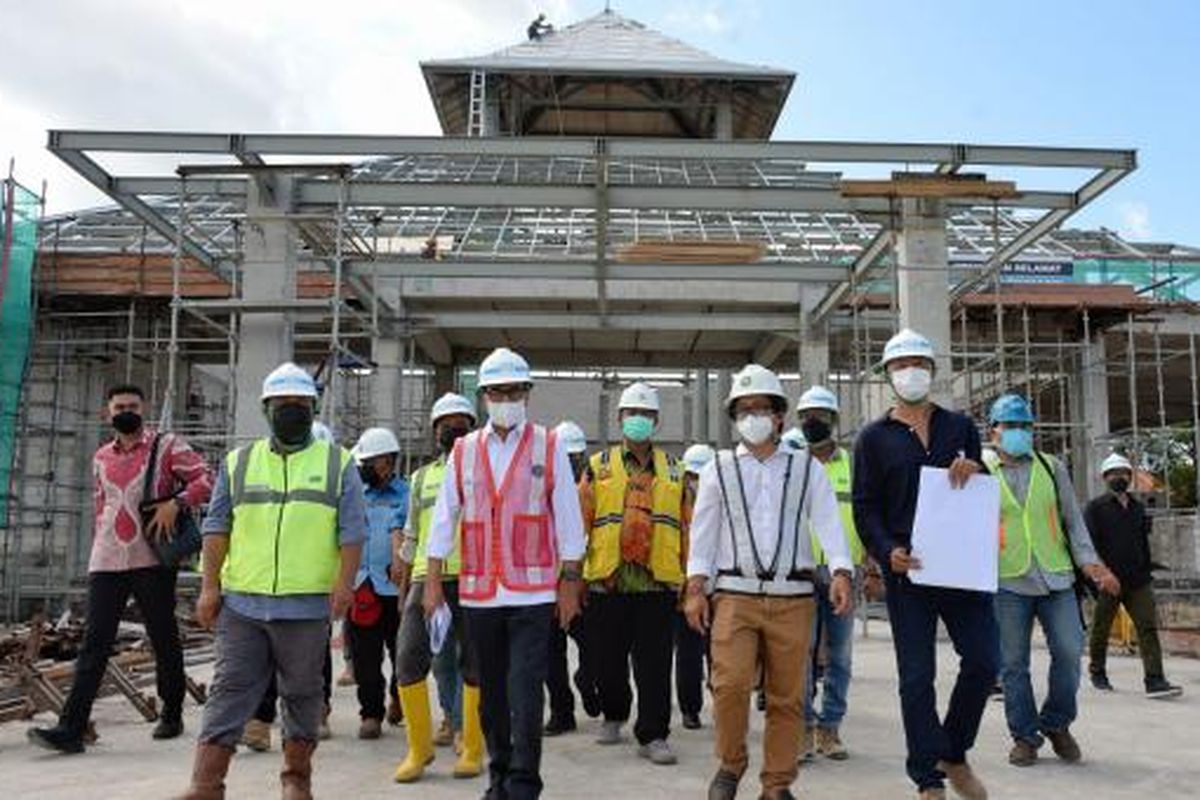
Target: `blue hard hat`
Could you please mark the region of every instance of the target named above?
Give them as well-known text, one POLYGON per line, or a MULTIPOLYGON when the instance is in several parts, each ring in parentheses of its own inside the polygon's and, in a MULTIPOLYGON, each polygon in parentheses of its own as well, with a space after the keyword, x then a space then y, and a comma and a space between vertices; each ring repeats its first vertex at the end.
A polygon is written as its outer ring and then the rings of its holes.
POLYGON ((993 425, 1000 423, 1033 423, 1035 418, 1029 403, 1027 399, 1017 394, 1005 394, 996 399, 992 405, 989 414, 989 423, 993 425))

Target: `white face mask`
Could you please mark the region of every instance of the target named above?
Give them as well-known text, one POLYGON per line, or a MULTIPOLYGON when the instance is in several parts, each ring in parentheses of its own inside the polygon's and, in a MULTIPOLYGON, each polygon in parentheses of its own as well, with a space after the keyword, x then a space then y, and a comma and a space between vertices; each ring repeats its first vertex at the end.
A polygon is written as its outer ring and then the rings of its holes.
POLYGON ((526 405, 523 401, 505 402, 494 402, 487 399, 486 404, 489 417, 493 424, 502 428, 509 429, 517 427, 526 421, 526 405))
POLYGON ((747 444, 755 446, 765 443, 772 435, 775 429, 775 422, 773 416, 764 416, 752 414, 748 414, 737 419, 736 426, 739 435, 747 444))
POLYGON ((932 380, 932 372, 924 367, 908 367, 891 372, 890 378, 892 386, 896 394, 903 400, 910 403, 917 403, 929 396, 932 380))

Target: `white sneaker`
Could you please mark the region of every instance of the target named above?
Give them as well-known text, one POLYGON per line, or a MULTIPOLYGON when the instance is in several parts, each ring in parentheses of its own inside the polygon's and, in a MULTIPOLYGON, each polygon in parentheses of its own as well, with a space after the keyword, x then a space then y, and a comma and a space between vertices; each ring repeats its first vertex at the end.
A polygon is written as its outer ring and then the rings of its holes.
POLYGON ((657 739, 638 747, 638 755, 645 758, 658 765, 672 765, 677 763, 677 758, 665 739, 657 739))
POLYGON ((615 721, 604 721, 601 725, 600 733, 595 740, 597 744, 606 745, 615 745, 621 743, 621 729, 622 723, 615 721))

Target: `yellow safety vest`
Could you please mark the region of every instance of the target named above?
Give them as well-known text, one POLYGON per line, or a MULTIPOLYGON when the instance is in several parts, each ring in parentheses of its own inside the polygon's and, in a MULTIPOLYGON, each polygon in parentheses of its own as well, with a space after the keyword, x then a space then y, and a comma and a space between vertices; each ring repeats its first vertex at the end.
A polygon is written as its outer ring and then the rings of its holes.
MULTIPOLYGON (((833 457, 823 464, 826 473, 836 493, 842 525, 849 547, 852 564, 861 565, 865 558, 865 549, 857 532, 853 514, 851 461, 849 453, 843 448, 838 448, 833 457)), ((825 555, 815 531, 811 535, 814 560, 816 565, 823 565, 827 563, 825 555)))
MULTIPOLYGON (((1001 487, 1001 514, 999 540, 1000 551, 999 562, 1000 577, 1007 579, 1022 577, 1030 571, 1035 557, 1041 569, 1051 573, 1069 573, 1074 569, 1066 538, 1061 528, 1058 503, 1053 473, 1045 468, 1037 454, 1032 456, 1029 485, 1025 499, 1018 500, 1005 478, 998 456, 988 450, 985 460, 991 472, 998 477, 1001 487)), ((1041 454, 1053 470, 1055 463, 1052 456, 1041 454)))
MULTIPOLYGON (((417 541, 413 564, 412 577, 415 581, 424 578, 428 567, 427 550, 430 537, 434 508, 446 471, 446 456, 441 456, 435 461, 425 465, 416 471, 411 478, 412 491, 410 503, 409 519, 416 521, 414 527, 417 537, 417 541)), ((443 564, 443 578, 457 577, 461 567, 459 542, 460 532, 456 522, 454 547, 443 564)))
POLYGON ((222 569, 222 586, 231 591, 265 595, 325 594, 333 588, 340 565, 338 511, 343 471, 352 457, 342 447, 314 440, 301 451, 283 455, 274 451, 266 438, 228 453, 225 466, 230 480, 232 516, 228 553, 222 569))
MULTIPOLYGON (((583 577, 588 581, 604 580, 614 573, 621 561, 620 545, 628 480, 621 447, 617 446, 610 450, 594 454, 591 458, 595 504, 595 513, 588 539, 588 545, 583 577)), ((683 472, 678 463, 656 447, 653 451, 654 479, 651 491, 653 524, 649 567, 655 580, 670 585, 680 585, 684 578, 681 560, 682 524, 683 472)))

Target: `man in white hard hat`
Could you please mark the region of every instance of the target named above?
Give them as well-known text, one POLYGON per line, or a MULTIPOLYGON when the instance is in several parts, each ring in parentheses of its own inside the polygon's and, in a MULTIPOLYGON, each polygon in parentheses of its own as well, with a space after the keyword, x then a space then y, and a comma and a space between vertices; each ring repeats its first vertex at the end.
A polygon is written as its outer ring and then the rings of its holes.
POLYGON ((924 335, 905 329, 887 342, 881 363, 897 401, 885 415, 862 429, 856 442, 853 466, 854 523, 874 558, 884 567, 888 608, 899 673, 901 703, 908 754, 905 770, 923 798, 944 798, 947 777, 958 794, 970 800, 987 798, 987 792, 966 761, 999 669, 999 644, 992 593, 918 585, 909 580, 908 572, 921 566, 909 552, 921 467, 948 468, 950 487, 959 488, 982 469, 980 434, 971 418, 938 406, 929 399, 935 365, 933 344, 924 335), (944 718, 939 717, 935 693, 937 620, 943 621, 960 658, 959 674, 944 718))
POLYGON ((429 547, 424 606, 430 616, 444 601, 441 582, 444 563, 453 548, 457 521, 461 518, 461 569, 458 586, 467 630, 478 659, 483 729, 489 756, 489 797, 523 800, 540 796, 543 785, 540 770, 545 678, 550 620, 556 615, 563 628, 578 614, 582 579, 579 562, 585 549, 578 492, 571 478, 569 458, 552 431, 527 421, 527 401, 533 382, 528 363, 515 352, 500 347, 481 362, 477 382, 486 402, 489 422, 458 441, 448 461, 445 478, 437 498, 429 547))
MULTIPOLYGON (((399 558, 403 584, 409 584, 399 638, 398 692, 405 713, 408 749, 394 776, 397 782, 407 783, 419 780, 435 754, 427 676, 434 659, 423 607, 428 590, 429 559, 428 552, 433 535, 436 503, 447 473, 447 461, 456 444, 476 426, 475 404, 459 394, 446 393, 433 404, 429 419, 440 454, 436 460, 419 468, 412 476, 411 505, 399 558)), ((466 634, 459 592, 461 565, 458 527, 453 525, 451 547, 442 562, 438 587, 451 612, 453 638, 443 646, 455 654, 463 682, 459 720, 452 719, 455 708, 451 703, 450 729, 462 731, 461 751, 452 772, 457 779, 478 776, 482 770, 483 746, 480 712, 479 678, 471 640, 466 634)), ((439 683, 439 693, 457 694, 457 686, 439 683)))
MULTIPOLYGON (((828 598, 827 588, 830 576, 824 552, 814 535, 812 545, 816 565, 817 607, 809 682, 810 689, 805 692, 805 757, 818 754, 834 760, 846 760, 848 752, 840 736, 840 726, 845 716, 852 668, 853 616, 836 614, 828 598), (818 656, 821 651, 826 655, 824 666, 818 670, 818 656), (819 709, 815 700, 819 686, 821 699, 819 709)), ((796 410, 800 433, 808 450, 823 466, 837 496, 842 526, 856 574, 861 574, 867 584, 867 594, 873 599, 882 596, 881 579, 877 564, 869 564, 855 526, 851 498, 851 454, 838 445, 836 435, 840 407, 836 395, 825 386, 812 386, 800 396, 796 410)))
POLYGON ((203 583, 195 614, 200 625, 216 629, 216 644, 219 655, 204 711, 188 800, 206 800, 224 797, 224 781, 234 747, 274 674, 283 706, 284 766, 281 776, 284 798, 311 798, 312 761, 324 709, 323 670, 328 653, 330 619, 344 616, 351 605, 367 524, 362 482, 349 452, 335 445, 312 439, 312 423, 318 395, 313 378, 300 367, 287 362, 265 378, 261 399, 271 434, 226 455, 203 527, 203 583))
POLYGON ((683 469, 674 458, 652 444, 662 405, 654 387, 638 382, 626 387, 617 403, 623 443, 592 455, 580 489, 588 546, 583 575, 588 584, 589 622, 599 670, 599 689, 604 718, 597 743, 611 745, 621 742, 621 728, 630 716, 633 697, 629 684, 630 661, 637 689, 638 712, 634 730, 640 756, 662 766, 676 763, 676 756, 668 744, 671 710, 672 637, 664 634, 671 629, 679 591, 684 579, 682 556, 691 507, 684 504, 683 469))
POLYGON ((823 468, 809 454, 781 449, 778 445, 789 403, 777 375, 760 365, 750 364, 734 376, 726 408, 742 441, 735 451, 723 450, 701 474, 690 538, 685 612, 693 629, 710 632, 716 751, 721 766, 709 786, 709 800, 732 800, 749 762, 746 744, 750 700, 761 662, 766 700, 766 723, 763 738, 762 797, 771 800, 792 800, 791 785, 797 776, 803 718, 803 700, 814 614, 813 557, 809 532, 815 530, 833 573, 829 596, 838 614, 849 614, 852 604, 852 567, 835 494, 823 468))
MULTIPOLYGON (((556 736, 576 730, 577 726, 574 714, 574 697, 570 683, 567 650, 568 636, 575 641, 578 655, 578 666, 573 678, 586 714, 593 717, 601 713, 600 700, 596 682, 595 653, 588 647, 587 610, 581 607, 581 612, 571 623, 566 632, 555 622, 551 625, 549 658, 546 684, 551 713, 543 729, 544 736, 556 736)), ((573 479, 578 485, 587 466, 587 438, 582 428, 571 420, 563 420, 555 429, 559 445, 566 450, 571 463, 573 479)))
MULTIPOLYGON (((702 727, 700 713, 703 707, 704 665, 708 651, 707 636, 688 625, 681 603, 675 612, 674 629, 676 697, 679 708, 682 724, 685 729, 694 730, 702 727)), ((689 507, 694 507, 700 473, 715 458, 715 452, 709 444, 697 443, 688 447, 681 458, 684 468, 684 482, 685 504, 689 507)), ((687 543, 686 538, 682 563, 687 564, 687 543)))
POLYGON ((1149 542, 1152 522, 1141 502, 1131 494, 1134 476, 1133 466, 1125 456, 1114 452, 1101 463, 1101 473, 1108 491, 1088 502, 1085 512, 1085 519, 1098 553, 1120 581, 1119 595, 1102 594, 1097 598, 1089 645, 1089 670, 1093 686, 1104 691, 1113 691, 1106 670, 1107 647, 1112 624, 1119 607, 1123 607, 1133 621, 1137 636, 1138 650, 1142 660, 1146 696, 1152 699, 1170 699, 1182 695, 1182 688, 1166 680, 1157 628, 1157 614, 1153 588, 1153 562, 1149 542))
POLYGON ((409 504, 409 486, 396 472, 401 443, 388 428, 374 427, 364 431, 351 451, 364 484, 368 518, 368 539, 354 584, 354 601, 343 625, 355 678, 360 709, 359 739, 376 739, 380 737, 385 713, 398 725, 400 714, 396 698, 396 638, 400 620, 398 589, 391 571, 393 551, 401 539, 409 504), (392 667, 385 680, 381 671, 386 649, 392 667), (387 710, 384 703, 390 699, 393 707, 387 710))

